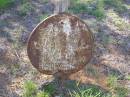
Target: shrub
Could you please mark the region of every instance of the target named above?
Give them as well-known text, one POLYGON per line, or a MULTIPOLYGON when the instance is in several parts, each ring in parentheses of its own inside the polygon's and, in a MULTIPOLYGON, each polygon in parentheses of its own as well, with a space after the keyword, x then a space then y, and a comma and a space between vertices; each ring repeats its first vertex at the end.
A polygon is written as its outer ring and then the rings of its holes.
POLYGON ((74 13, 78 14, 76 13, 82 13, 87 11, 87 8, 85 4, 78 3, 80 4, 75 4, 69 8, 69 11, 73 13, 74 13))
POLYGON ((53 84, 51 84, 47 85, 44 89, 44 91, 38 90, 37 86, 34 82, 30 81, 26 81, 24 84, 23 88, 24 88, 23 96, 21 97, 51 97, 49 96, 53 95, 55 88, 54 89, 53 84))
POLYGON ((117 77, 113 75, 110 75, 108 79, 108 86, 112 89, 110 90, 113 95, 112 97, 124 97, 128 96, 128 89, 125 87, 120 86, 120 85, 117 80, 117 77))
POLYGON ((130 80, 130 75, 126 76, 126 79, 129 80, 130 80))
POLYGON ((128 96, 128 89, 124 87, 119 87, 119 86, 115 88, 116 93, 118 97, 124 97, 128 96))
POLYGON ((24 90, 23 97, 35 97, 37 90, 36 84, 35 83, 31 81, 28 81, 24 83, 24 90))
POLYGON ((44 87, 44 91, 49 94, 52 95, 55 93, 55 85, 52 83, 49 84, 44 87))
POLYGON ((114 8, 115 10, 116 11, 120 13, 124 12, 128 9, 123 5, 123 1, 121 0, 104 0, 105 4, 114 8))
POLYGON ((108 78, 107 82, 109 87, 113 89, 115 89, 116 88, 118 83, 117 84, 117 80, 118 78, 116 76, 112 75, 111 74, 108 78))
POLYGON ((22 16, 24 16, 28 14, 32 11, 34 10, 34 8, 31 3, 27 2, 25 3, 24 3, 20 6, 19 10, 19 14, 22 16))
POLYGON ((112 22, 114 26, 118 27, 118 29, 122 31, 128 29, 129 31, 130 27, 129 29, 130 24, 129 23, 125 21, 126 20, 122 18, 116 13, 114 12, 116 11, 110 10, 109 11, 107 14, 108 15, 106 16, 111 18, 111 22, 112 22))
POLYGON ((91 86, 79 87, 78 85, 77 90, 70 92, 70 97, 111 97, 110 94, 109 94, 102 90, 97 86, 91 86))
POLYGON ((50 97, 48 93, 47 92, 43 92, 41 91, 39 92, 38 92, 36 97, 50 97))
POLYGON ((84 91, 80 90, 79 92, 74 91, 71 95, 71 97, 98 97, 100 94, 100 92, 95 95, 92 95, 92 90, 90 89, 86 89, 88 90, 82 90, 84 91))
POLYGON ((13 41, 11 34, 8 32, 0 32, 0 37, 1 37, 8 38, 6 39, 10 42, 14 42, 13 41))
POLYGON ((50 15, 48 14, 44 14, 39 16, 39 20, 41 21, 48 17, 50 15))
POLYGON ((104 1, 102 0, 98 0, 96 8, 92 14, 97 17, 97 19, 101 20, 105 15, 104 8, 104 1))
POLYGON ((98 19, 102 19, 105 15, 104 8, 104 0, 100 0, 92 1, 93 0, 86 2, 88 1, 85 1, 81 2, 81 0, 77 0, 75 1, 71 0, 74 2, 71 2, 72 4, 69 9, 70 12, 78 14, 76 13, 87 13, 94 16, 98 19))
POLYGON ((93 67, 94 66, 88 65, 86 68, 87 73, 90 77, 91 76, 98 78, 99 75, 98 70, 93 67))
POLYGON ((2 9, 6 8, 10 6, 14 3, 14 0, 0 0, 0 9, 2 9))
POLYGON ((48 0, 39 0, 41 4, 42 3, 48 3, 50 1, 48 0))

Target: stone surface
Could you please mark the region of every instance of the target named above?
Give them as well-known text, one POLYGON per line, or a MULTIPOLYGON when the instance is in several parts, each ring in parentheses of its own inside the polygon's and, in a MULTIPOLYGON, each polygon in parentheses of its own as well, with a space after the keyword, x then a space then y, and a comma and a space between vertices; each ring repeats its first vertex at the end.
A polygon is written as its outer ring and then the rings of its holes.
POLYGON ((0 46, 0 56, 4 56, 7 52, 7 48, 4 46, 0 46))
POLYGON ((27 42, 29 36, 29 33, 25 32, 24 31, 21 35, 20 40, 20 42, 24 43, 28 43, 27 42))

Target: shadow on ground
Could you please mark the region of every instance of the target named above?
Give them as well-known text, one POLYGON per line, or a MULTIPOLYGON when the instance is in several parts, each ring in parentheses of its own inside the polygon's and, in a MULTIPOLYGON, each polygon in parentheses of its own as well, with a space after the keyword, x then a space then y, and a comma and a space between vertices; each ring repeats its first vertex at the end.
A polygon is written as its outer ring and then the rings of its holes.
POLYGON ((75 96, 72 94, 76 93, 78 93, 81 97, 81 93, 84 93, 84 96, 89 95, 99 95, 99 97, 105 97, 109 95, 111 95, 108 91, 104 89, 99 86, 91 84, 88 84, 80 83, 74 80, 65 80, 59 83, 59 81, 57 80, 56 80, 52 81, 52 82, 41 85, 42 86, 38 89, 46 91, 47 90, 48 90, 53 87, 53 89, 55 89, 52 95, 52 97, 59 96, 59 95, 63 97, 70 97, 72 95, 74 96, 71 97, 73 97, 75 96))
POLYGON ((8 86, 11 82, 10 78, 8 77, 10 76, 5 73, 0 73, 0 97, 19 97, 17 93, 16 95, 16 93, 11 91, 8 86))

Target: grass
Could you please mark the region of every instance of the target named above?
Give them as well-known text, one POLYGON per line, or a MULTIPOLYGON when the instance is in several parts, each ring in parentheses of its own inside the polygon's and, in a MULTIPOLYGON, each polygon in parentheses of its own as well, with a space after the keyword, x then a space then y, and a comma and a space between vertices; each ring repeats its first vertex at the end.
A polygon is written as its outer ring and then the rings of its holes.
POLYGON ((39 90, 36 84, 32 81, 26 81, 24 84, 23 88, 24 88, 23 96, 21 97, 50 97, 54 92, 54 88, 52 84, 51 84, 47 86, 46 86, 44 91, 39 90))
MULTIPOLYGON (((70 0, 71 2, 71 6, 69 8, 69 12, 76 13, 74 14, 82 13, 86 13, 90 15, 94 16, 99 20, 103 20, 101 19, 105 18, 106 15, 105 10, 106 8, 110 8, 115 9, 113 10, 119 13, 123 13, 126 12, 128 8, 127 8, 123 2, 123 0, 70 0)), ((19 14, 22 16, 24 16, 28 14, 32 11, 34 10, 34 9, 31 3, 29 2, 27 1, 29 0, 22 0, 22 4, 19 9, 19 14)), ((13 0, 0 0, 0 9, 3 8, 5 8, 11 5, 13 5, 11 4, 15 1, 13 0)), ((49 1, 47 0, 40 0, 40 2, 46 3, 49 1)), ((44 19, 44 14, 43 17, 44 19)), ((41 17, 42 19, 42 16, 41 17)))
POLYGON ((70 12, 78 14, 76 13, 82 13, 87 11, 87 9, 86 4, 79 3, 75 3, 71 6, 70 6, 69 10, 70 12))
POLYGON ((19 64, 13 64, 15 65, 11 65, 10 70, 11 68, 11 72, 10 73, 15 76, 16 76, 17 71, 19 70, 20 66, 19 64))
POLYGON ((118 78, 116 76, 112 75, 111 74, 108 78, 107 82, 109 87, 112 89, 116 89, 114 88, 117 87, 117 83, 118 85, 117 80, 118 78))
POLYGON ((29 14, 30 14, 31 11, 34 11, 34 9, 33 5, 29 2, 26 2, 22 4, 19 9, 19 13, 21 16, 25 16, 29 14))
POLYGON ((69 12, 76 13, 74 14, 83 13, 88 13, 90 15, 95 16, 98 20, 102 20, 106 16, 105 9, 110 8, 114 9, 114 11, 116 11, 118 13, 123 13, 127 11, 127 7, 125 5, 122 0, 71 0, 71 4, 72 4, 69 8, 69 12))
POLYGON ((113 38, 115 37, 105 35, 103 36, 102 34, 102 42, 104 46, 107 46, 109 44, 117 44, 119 42, 115 39, 113 38))
POLYGON ((110 90, 113 96, 111 97, 124 97, 128 96, 128 90, 125 86, 121 86, 118 82, 117 77, 113 75, 110 75, 108 78, 108 87, 110 87, 110 90))
POLYGON ((96 2, 91 0, 92 1, 88 0, 90 1, 86 0, 88 1, 82 0, 82 3, 81 0, 75 0, 77 1, 72 0, 72 2, 71 0, 72 4, 70 8, 69 9, 70 12, 78 14, 76 13, 87 13, 94 16, 99 20, 103 19, 105 17, 104 14, 105 16, 104 9, 104 1, 102 0, 96 0, 96 2))
POLYGON ((127 97, 128 95, 128 89, 122 86, 123 87, 120 86, 119 88, 119 86, 115 88, 116 93, 117 97, 127 97))
POLYGON ((80 88, 82 87, 77 87, 77 91, 74 91, 70 92, 70 97, 111 97, 110 94, 106 93, 104 93, 99 87, 93 86, 89 86, 91 87, 84 87, 80 88))
POLYGON ((70 94, 71 96, 72 97, 98 97, 100 94, 100 92, 94 95, 92 93, 92 89, 89 89, 85 90, 79 90, 79 92, 77 92, 75 91, 70 94))
POLYGON ((129 29, 130 24, 127 22, 122 18, 114 11, 113 10, 109 10, 107 14, 107 17, 111 18, 111 20, 114 25, 115 26, 120 30, 126 30, 126 28, 129 29))
POLYGON ((128 11, 127 10, 127 9, 123 3, 123 0, 104 0, 105 4, 111 7, 113 7, 116 12, 121 13, 128 11))
POLYGON ((126 79, 129 80, 130 80, 130 75, 126 76, 126 79))
POLYGON ((23 97, 36 97, 33 95, 36 95, 37 89, 36 84, 35 83, 31 81, 28 81, 24 83, 24 90, 23 97))
POLYGON ((48 14, 44 14, 39 16, 39 20, 41 21, 48 17, 50 15, 48 14))
POLYGON ((98 80, 99 74, 99 73, 97 69, 90 65, 89 65, 87 66, 86 67, 86 71, 89 76, 92 76, 97 78, 98 80))
POLYGON ((6 8, 7 8, 13 4, 14 2, 14 0, 0 0, 0 10, 6 8))
POLYGON ((1 32, 0 33, 0 37, 2 37, 6 38, 9 42, 13 42, 12 36, 11 33, 7 32, 3 32, 5 31, 1 32))
POLYGON ((48 93, 47 92, 43 92, 41 91, 37 93, 36 97, 50 97, 48 93))
POLYGON ((92 14, 97 17, 97 19, 101 20, 102 19, 105 17, 104 5, 104 1, 103 0, 99 0, 97 3, 97 4, 96 8, 92 14))
POLYGON ((47 85, 44 87, 44 90, 45 92, 51 94, 49 95, 53 95, 55 92, 55 87, 53 83, 51 83, 47 85))
MULTIPOLYGON (((68 88, 67 87, 65 88, 69 91, 68 94, 65 95, 68 95, 70 97, 112 97, 108 95, 112 95, 111 94, 101 89, 99 88, 101 87, 90 85, 81 85, 78 83, 76 83, 73 88, 74 89, 68 88)), ((54 97, 51 95, 54 95, 56 91, 57 93, 59 92, 54 90, 56 90, 56 86, 55 88, 54 83, 51 83, 43 87, 45 88, 43 90, 39 90, 37 86, 34 82, 30 81, 26 81, 24 84, 24 92, 22 97, 54 97)))
POLYGON ((48 0, 39 0, 41 4, 42 3, 48 3, 50 1, 48 0))

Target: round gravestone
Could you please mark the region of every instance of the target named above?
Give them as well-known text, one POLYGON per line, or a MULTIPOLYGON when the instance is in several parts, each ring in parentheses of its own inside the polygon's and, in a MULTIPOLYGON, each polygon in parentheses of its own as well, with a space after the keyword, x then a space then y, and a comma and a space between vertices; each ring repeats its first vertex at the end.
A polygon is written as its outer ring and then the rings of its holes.
POLYGON ((39 24, 38 25, 32 32, 29 39, 28 44, 27 52, 30 60, 33 66, 39 70, 41 72, 45 74, 50 74, 61 73, 68 74, 76 72, 83 68, 90 60, 92 56, 93 48, 93 36, 91 32, 85 22, 84 22, 77 17, 73 15, 66 13, 59 13, 59 14, 51 16, 46 19, 39 24))

